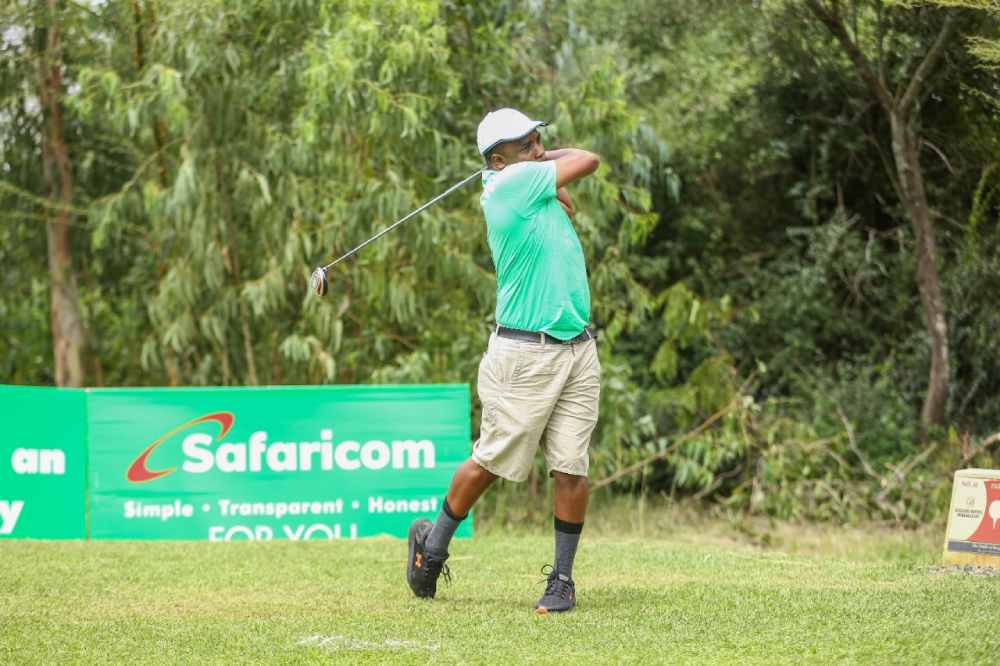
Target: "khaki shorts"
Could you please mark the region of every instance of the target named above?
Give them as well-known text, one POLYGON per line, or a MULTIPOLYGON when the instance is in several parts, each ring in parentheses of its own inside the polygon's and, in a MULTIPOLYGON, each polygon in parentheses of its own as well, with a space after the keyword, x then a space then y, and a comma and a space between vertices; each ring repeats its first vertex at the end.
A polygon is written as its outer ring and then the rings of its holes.
POLYGON ((480 364, 478 378, 478 393, 483 406, 481 434, 474 446, 472 460, 490 472, 511 481, 523 481, 529 476, 536 450, 541 446, 548 470, 583 476, 588 474, 590 437, 597 423, 601 369, 594 340, 573 344, 546 344, 516 340, 498 336, 494 333, 490 338, 488 349, 480 364))

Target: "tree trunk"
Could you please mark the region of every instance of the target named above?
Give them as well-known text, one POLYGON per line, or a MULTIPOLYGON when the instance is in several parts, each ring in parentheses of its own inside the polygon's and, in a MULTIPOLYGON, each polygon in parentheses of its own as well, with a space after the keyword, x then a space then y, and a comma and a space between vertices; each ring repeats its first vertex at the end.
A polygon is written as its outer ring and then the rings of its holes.
POLYGON ((43 171, 52 205, 47 208, 48 219, 47 224, 48 259, 51 283, 51 309, 50 313, 56 386, 83 386, 84 372, 82 353, 84 334, 76 278, 72 263, 72 250, 69 225, 69 207, 73 196, 69 158, 63 136, 60 100, 62 93, 60 39, 54 0, 49 0, 48 5, 51 24, 42 29, 39 92, 44 121, 42 144, 43 171))
MULTIPOLYGON (((221 158, 217 157, 215 164, 216 168, 217 187, 221 199, 227 239, 227 243, 223 246, 224 258, 237 285, 241 285, 241 275, 237 234, 233 218, 232 201, 232 193, 226 185, 225 171, 221 158)), ((238 308, 248 374, 247 381, 250 385, 255 386, 259 385, 254 354, 249 309, 244 298, 238 295, 239 301, 238 308)))
POLYGON ((925 438, 931 426, 944 424, 949 390, 949 351, 945 304, 938 271, 935 233, 928 206, 922 171, 919 161, 921 139, 912 126, 899 112, 890 112, 893 152, 904 205, 914 230, 916 242, 917 280, 925 324, 931 341, 931 362, 928 387, 921 415, 921 426, 925 438))

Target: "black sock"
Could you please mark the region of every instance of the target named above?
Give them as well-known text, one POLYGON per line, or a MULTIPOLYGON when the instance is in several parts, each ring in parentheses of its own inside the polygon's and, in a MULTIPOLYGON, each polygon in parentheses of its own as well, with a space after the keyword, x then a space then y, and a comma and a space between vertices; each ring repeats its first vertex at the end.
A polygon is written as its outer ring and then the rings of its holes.
POLYGON ((446 498, 442 509, 432 529, 427 535, 424 547, 427 553, 441 559, 446 558, 448 554, 448 546, 461 521, 465 519, 466 515, 460 516, 455 516, 448 503, 446 498))
POLYGON ((553 571, 571 578, 574 560, 584 523, 569 523, 554 517, 555 533, 555 560, 553 566, 553 571))

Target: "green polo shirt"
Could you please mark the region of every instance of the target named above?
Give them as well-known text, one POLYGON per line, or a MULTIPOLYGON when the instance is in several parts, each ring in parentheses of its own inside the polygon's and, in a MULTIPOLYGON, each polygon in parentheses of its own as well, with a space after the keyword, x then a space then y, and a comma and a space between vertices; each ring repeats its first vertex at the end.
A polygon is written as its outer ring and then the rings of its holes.
POLYGON ((486 219, 488 240, 497 274, 496 322, 502 326, 545 333, 563 340, 572 338, 582 332, 590 317, 590 295, 582 246, 567 215, 556 198, 556 167, 554 161, 515 163, 498 172, 488 170, 483 173, 483 191, 480 202, 486 219))

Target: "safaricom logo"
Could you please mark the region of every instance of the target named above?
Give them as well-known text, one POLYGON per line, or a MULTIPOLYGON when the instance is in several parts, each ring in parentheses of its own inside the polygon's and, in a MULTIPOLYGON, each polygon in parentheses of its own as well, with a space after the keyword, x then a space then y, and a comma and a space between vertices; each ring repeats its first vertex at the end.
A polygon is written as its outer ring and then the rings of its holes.
POLYGON ((223 442, 212 448, 216 441, 222 441, 232 428, 235 418, 230 412, 216 412, 193 419, 169 431, 151 443, 130 465, 126 474, 127 480, 134 483, 148 482, 177 471, 177 467, 155 470, 148 467, 148 458, 156 449, 175 436, 200 424, 214 422, 220 427, 216 438, 203 432, 193 432, 182 439, 181 449, 185 458, 179 467, 184 473, 201 474, 216 470, 227 473, 250 473, 263 471, 286 472, 339 469, 349 471, 361 469, 378 470, 386 467, 415 469, 435 467, 435 446, 431 440, 371 440, 364 443, 348 439, 334 444, 332 429, 321 429, 319 441, 269 441, 268 432, 261 430, 254 431, 246 442, 223 442))

